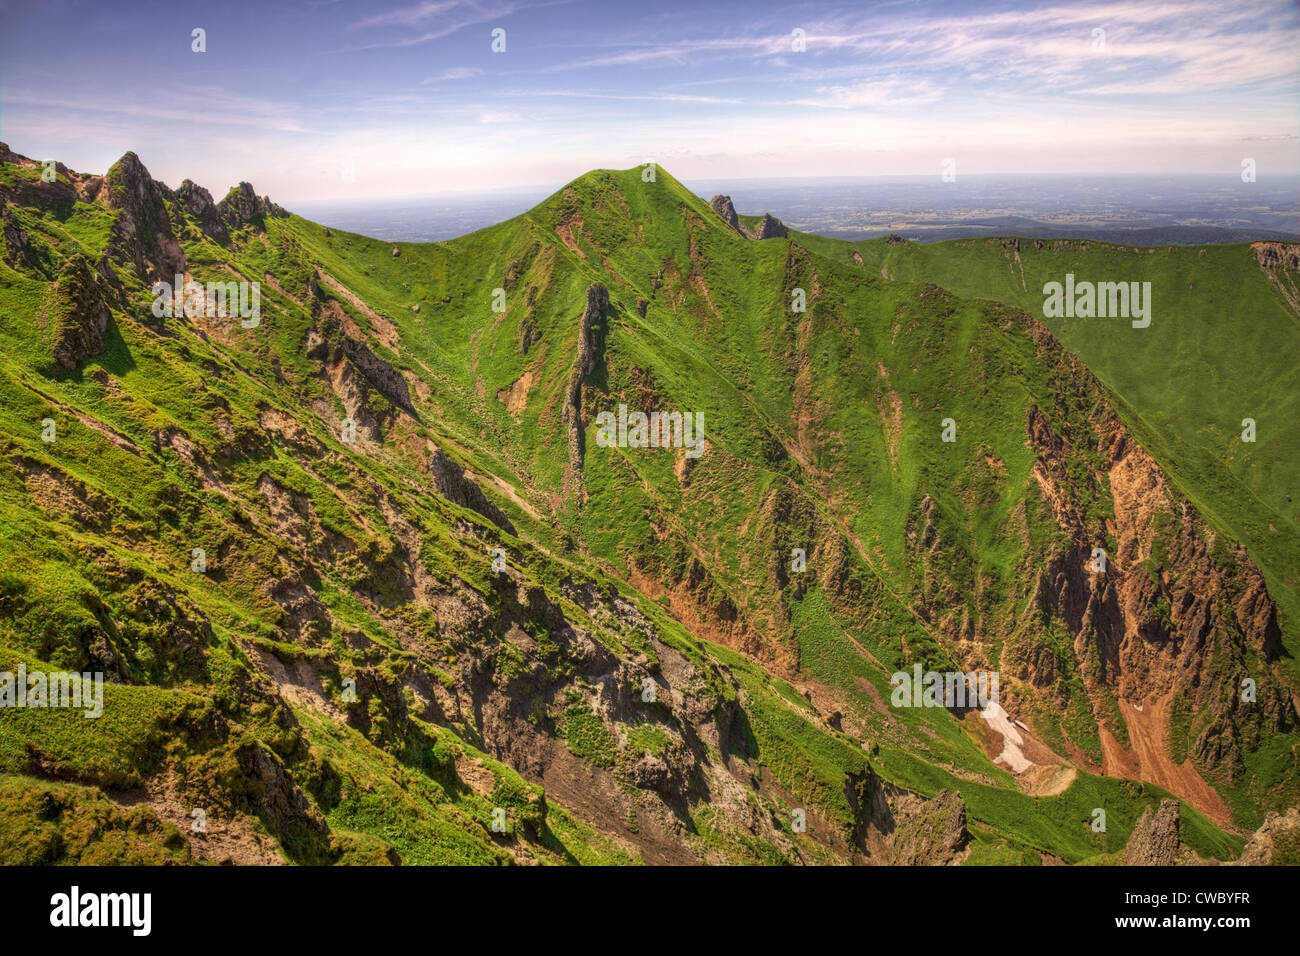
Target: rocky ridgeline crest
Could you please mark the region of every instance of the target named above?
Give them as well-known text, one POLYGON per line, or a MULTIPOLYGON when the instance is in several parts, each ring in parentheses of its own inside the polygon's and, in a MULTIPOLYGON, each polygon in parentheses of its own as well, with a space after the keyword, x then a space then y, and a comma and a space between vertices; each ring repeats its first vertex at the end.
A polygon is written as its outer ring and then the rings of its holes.
POLYGON ((261 216, 268 215, 278 218, 283 218, 289 215, 287 211, 274 203, 266 196, 258 197, 253 187, 248 182, 240 182, 237 187, 232 187, 225 197, 217 206, 217 211, 224 222, 233 229, 251 223, 261 216))
POLYGON ((709 203, 714 212, 734 231, 743 237, 758 240, 770 238, 784 238, 788 236, 788 228, 779 220, 766 212, 754 230, 747 232, 740 222, 732 201, 729 196, 719 194, 714 196, 709 203))
POLYGON ((0 230, 4 241, 3 261, 11 267, 32 272, 51 282, 55 323, 52 357, 56 366, 69 369, 98 353, 110 318, 110 307, 121 307, 129 295, 112 265, 126 266, 145 286, 188 273, 188 263, 180 240, 202 234, 225 246, 238 230, 257 226, 261 216, 286 217, 290 214, 265 196, 259 197, 251 185, 242 181, 218 204, 204 188, 187 179, 175 191, 153 178, 136 153, 128 151, 102 176, 77 173, 59 162, 42 164, 12 151, 6 144, 0 142, 0 161, 30 172, 0 187, 0 230), (93 265, 80 254, 67 255, 24 228, 15 210, 20 207, 49 210, 77 203, 92 203, 116 212, 103 255, 93 265))
MULTIPOLYGON (((96 203, 119 213, 109 247, 110 259, 133 265, 144 283, 184 271, 185 262, 179 239, 192 227, 225 245, 234 231, 255 224, 261 216, 286 217, 290 214, 266 196, 258 196, 253 186, 244 181, 233 187, 220 202, 215 202, 209 191, 186 178, 175 191, 152 177, 136 153, 128 151, 102 176, 78 173, 59 163, 52 163, 53 179, 24 177, 10 186, 0 186, 0 207, 25 206, 47 209, 62 201, 96 203)), ((6 259, 36 255, 27 247, 31 241, 7 215, 3 223, 10 240, 6 242, 6 259)), ((0 162, 35 171, 42 169, 42 164, 14 152, 5 144, 0 142, 0 162)))

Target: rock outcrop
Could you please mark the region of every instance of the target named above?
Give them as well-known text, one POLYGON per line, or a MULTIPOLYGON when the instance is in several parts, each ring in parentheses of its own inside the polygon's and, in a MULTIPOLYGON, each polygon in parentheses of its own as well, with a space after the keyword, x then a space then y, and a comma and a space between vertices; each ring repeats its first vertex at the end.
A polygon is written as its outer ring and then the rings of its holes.
POLYGON ((737 213, 730 197, 723 195, 715 195, 710 201, 709 205, 717 215, 725 221, 731 229, 739 235, 745 235, 740 225, 737 213))
POLYGON ((400 372, 389 362, 380 358, 364 343, 344 333, 341 340, 344 353, 370 385, 392 403, 414 417, 418 417, 412 403, 408 384, 400 372))
POLYGON ((259 197, 252 186, 246 182, 240 182, 237 187, 232 187, 225 197, 216 206, 221 219, 231 231, 252 223, 259 218, 267 215, 277 218, 288 217, 288 212, 265 196, 259 197))
POLYGON ((101 177, 79 176, 61 163, 54 163, 52 168, 56 176, 47 183, 45 176, 46 166, 10 150, 6 144, 0 143, 0 163, 11 164, 27 171, 28 175, 13 176, 9 185, 0 184, 0 196, 19 206, 32 206, 43 209, 50 208, 59 203, 69 203, 79 200, 92 202, 101 177), (33 173, 43 174, 36 177, 33 173))
POLYGON ((1257 242, 1252 244, 1252 249, 1260 266, 1266 269, 1282 268, 1292 271, 1300 271, 1300 244, 1279 242, 1257 242))
POLYGON ((135 153, 127 152, 105 175, 106 192, 105 201, 108 208, 119 211, 108 247, 109 256, 116 261, 132 264, 141 280, 147 284, 159 279, 170 282, 173 277, 186 271, 186 259, 173 228, 167 202, 168 190, 153 179, 135 153))
POLYGON ((67 369, 74 368, 86 359, 99 353, 110 316, 103 280, 90 267, 82 255, 74 255, 65 261, 55 286, 52 311, 54 332, 53 359, 58 366, 67 369))
POLYGON ((754 231, 753 238, 759 240, 771 238, 786 238, 789 232, 782 221, 766 213, 754 231))
POLYGON ((1300 808, 1292 807, 1284 815, 1271 810, 1267 815, 1264 822, 1248 842, 1235 864, 1246 866, 1279 865, 1292 866, 1300 865, 1300 808))
POLYGON ((209 191, 186 178, 177 190, 177 196, 183 207, 196 222, 205 233, 222 242, 229 238, 216 203, 209 191))
POLYGON ((578 354, 572 369, 562 413, 562 421, 568 425, 569 469, 573 477, 577 477, 583 466, 584 445, 581 403, 582 384, 593 370, 604 345, 604 329, 603 316, 610 304, 607 288, 600 284, 593 284, 588 288, 586 307, 581 318, 578 339, 578 354))
POLYGON ((507 532, 514 534, 516 530, 504 512, 489 501, 479 486, 466 475, 462 467, 453 459, 440 449, 436 449, 429 462, 429 470, 438 493, 454 503, 479 513, 507 532))
POLYGON ((736 233, 747 238, 758 240, 770 238, 785 238, 789 235, 787 228, 778 218, 766 213, 752 232, 747 232, 740 222, 732 201, 729 196, 719 194, 714 196, 709 203, 711 209, 736 233))
POLYGON ((1175 800, 1163 799, 1154 816, 1149 808, 1145 810, 1135 825, 1125 852, 1124 864, 1130 866, 1172 866, 1177 860, 1180 849, 1180 806, 1175 800))
POLYGON ((0 230, 4 242, 3 261, 14 269, 29 269, 49 278, 51 267, 49 249, 43 243, 33 242, 22 226, 10 205, 0 198, 0 230))
POLYGON ((967 827, 966 809, 961 794, 951 791, 941 791, 932 798, 926 798, 882 780, 872 769, 850 786, 858 822, 855 835, 856 844, 869 855, 870 862, 886 865, 930 866, 959 864, 965 858, 971 835, 967 827))
MULTIPOLYGON (((390 403, 418 420, 406 379, 391 363, 379 357, 361 337, 362 333, 345 315, 334 301, 320 313, 319 327, 310 332, 307 344, 307 357, 319 360, 339 374, 335 387, 346 385, 350 393, 356 392, 356 385, 373 389, 390 403), (346 384, 351 378, 353 385, 346 384)), ((349 399, 364 402, 364 394, 350 394, 349 399)), ((357 415, 359 422, 368 420, 367 415, 357 415)), ((349 408, 350 414, 357 409, 349 408)))

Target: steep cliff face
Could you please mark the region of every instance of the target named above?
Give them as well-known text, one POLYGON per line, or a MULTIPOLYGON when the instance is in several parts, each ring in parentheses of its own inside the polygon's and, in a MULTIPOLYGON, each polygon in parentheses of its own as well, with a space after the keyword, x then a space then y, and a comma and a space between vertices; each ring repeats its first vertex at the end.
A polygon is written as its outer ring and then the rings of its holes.
MULTIPOLYGON (((1164 474, 1115 416, 1085 371, 1030 319, 1042 362, 1060 363, 1072 376, 1081 376, 1097 397, 1085 424, 1055 428, 1040 408, 1031 408, 1025 434, 1038 459, 1031 476, 1063 536, 1063 544, 1044 555, 1046 568, 1036 575, 1030 594, 1038 622, 1062 621, 1094 715, 1103 729, 1104 765, 1112 772, 1129 771, 1161 784, 1220 818, 1227 816, 1223 805, 1183 762, 1185 753, 1202 775, 1221 783, 1233 783, 1244 771, 1243 752, 1255 749, 1265 737, 1295 728, 1297 718, 1290 697, 1271 669, 1282 651, 1276 613, 1260 572, 1241 548, 1221 539, 1190 502, 1173 489, 1164 474), (1080 458, 1095 462, 1091 470, 1078 468, 1080 458), (1187 718, 1193 711, 1202 716, 1192 727, 1187 718)), ((1055 657, 1031 640, 1003 659, 1015 677, 1064 699, 1070 674, 1060 672, 1055 657)))
POLYGON ((136 154, 128 151, 105 175, 105 204, 120 213, 114 224, 108 252, 115 260, 132 264, 141 282, 150 283, 156 280, 171 281, 174 276, 186 272, 186 259, 173 228, 167 189, 152 179, 136 154))
POLYGON ((605 334, 604 315, 610 306, 608 291, 604 285, 594 284, 587 289, 586 306, 580 319, 577 346, 577 355, 570 376, 562 410, 562 420, 568 427, 569 468, 566 474, 566 485, 572 484, 575 489, 581 487, 581 472, 583 465, 585 424, 582 419, 582 387, 588 376, 592 374, 601 356, 605 334))
POLYGON ((479 513, 510 534, 516 534, 516 529, 504 512, 489 501, 478 484, 466 475, 464 469, 441 449, 435 449, 430 457, 429 469, 438 492, 449 500, 479 513))

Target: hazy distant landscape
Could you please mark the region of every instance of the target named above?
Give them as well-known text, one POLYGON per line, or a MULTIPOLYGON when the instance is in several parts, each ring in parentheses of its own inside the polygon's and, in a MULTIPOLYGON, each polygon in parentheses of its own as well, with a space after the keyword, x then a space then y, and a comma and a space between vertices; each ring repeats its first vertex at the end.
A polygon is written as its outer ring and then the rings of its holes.
MULTIPOLYGON (((1300 175, 1268 176, 1247 184, 1231 169, 1223 175, 1058 176, 1054 175, 959 175, 955 182, 943 182, 939 176, 723 180, 683 180, 693 192, 705 199, 727 193, 742 214, 773 213, 793 228, 835 238, 866 239, 895 233, 910 239, 932 241, 969 236, 1002 236, 1086 238, 1142 245, 1209 244, 1300 238, 1300 175)), ((377 201, 289 203, 295 212, 332 227, 390 241, 444 241, 517 216, 559 188, 558 184, 490 193, 377 201)))

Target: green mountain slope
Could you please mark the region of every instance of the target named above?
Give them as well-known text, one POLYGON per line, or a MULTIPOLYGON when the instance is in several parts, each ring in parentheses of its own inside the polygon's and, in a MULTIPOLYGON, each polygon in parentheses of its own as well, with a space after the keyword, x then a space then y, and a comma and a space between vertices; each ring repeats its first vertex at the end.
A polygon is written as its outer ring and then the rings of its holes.
POLYGON ((1119 416, 1127 408, 1029 316, 923 285, 887 281, 802 237, 750 240, 664 172, 591 172, 523 216, 447 243, 389 245, 293 217, 243 184, 218 203, 196 186, 162 187, 130 153, 102 178, 66 171, 44 184, 34 163, 1 149, 4 254, 0 274, 0 666, 106 672, 103 718, 56 710, 0 710, 1 820, 9 861, 169 858, 312 862, 1023 862, 1115 860, 1143 811, 1171 793, 1182 801, 1182 842, 1199 857, 1233 858, 1266 810, 1296 804, 1295 714, 1273 602, 1256 566, 1144 452, 1119 416), (996 668, 1013 729, 962 709, 893 707, 889 675, 917 664, 939 671, 996 668), (263 295, 257 324, 218 314, 155 316, 152 283, 181 271, 200 282, 258 281, 263 295), (705 443, 698 458, 679 448, 604 447, 597 423, 618 408, 702 414, 705 443), (112 851, 71 838, 93 817, 115 834, 112 851), (1093 547, 1108 550, 1110 571, 1088 571, 1093 547), (1255 701, 1240 703, 1242 677, 1257 682, 1255 701))
POLYGON ((1292 385, 1300 360, 1300 255, 1295 244, 1261 243, 1225 246, 1140 248, 1077 240, 980 239, 927 244, 873 241, 850 243, 800 236, 811 247, 842 261, 860 261, 864 271, 898 280, 935 282, 958 295, 1006 302, 1040 319, 1117 394, 1126 423, 1212 523, 1246 546, 1267 577, 1271 594, 1281 609, 1292 669, 1300 651, 1295 622, 1300 616, 1300 504, 1294 500, 1292 478, 1300 468, 1300 444, 1295 440, 1300 394, 1292 385), (1044 317, 1044 284, 1063 281, 1068 272, 1085 281, 1151 282, 1154 313, 1149 327, 1136 329, 1122 319, 1044 317), (1243 442, 1243 418, 1255 420, 1255 442, 1243 442))

